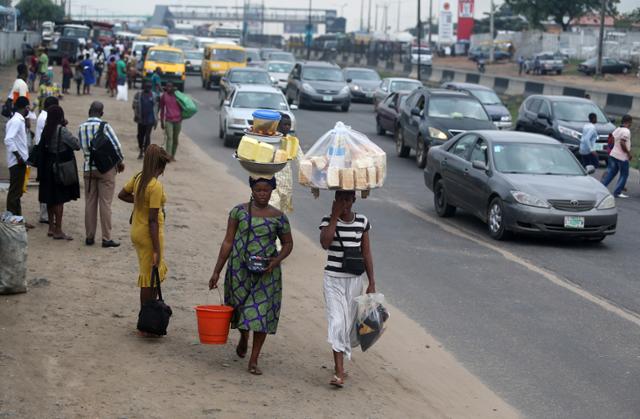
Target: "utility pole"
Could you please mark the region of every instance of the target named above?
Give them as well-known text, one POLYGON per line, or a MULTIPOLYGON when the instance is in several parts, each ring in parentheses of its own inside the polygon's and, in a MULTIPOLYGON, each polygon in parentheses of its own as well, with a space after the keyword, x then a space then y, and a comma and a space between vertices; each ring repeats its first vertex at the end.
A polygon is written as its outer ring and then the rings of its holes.
POLYGON ((384 28, 384 33, 387 34, 388 30, 388 14, 389 4, 385 4, 383 7, 384 11, 383 18, 384 16, 383 22, 384 20, 384 25, 383 30, 384 28))
POLYGON ((489 63, 493 63, 494 61, 495 48, 494 39, 494 0, 491 0, 490 7, 490 33, 491 41, 489 63))
POLYGON ((598 75, 602 76, 602 63, 604 40, 605 13, 606 9, 606 0, 602 0, 600 15, 599 41, 598 50, 598 56, 597 60, 596 71, 598 75))
POLYGON ((401 7, 402 1, 399 0, 397 3, 398 3, 397 20, 397 32, 400 32, 400 23, 401 7))
POLYGON ((361 0, 360 20, 360 32, 363 32, 364 30, 364 0, 361 0))
POLYGON ((312 9, 312 0, 309 0, 309 7, 308 26, 307 53, 307 60, 310 60, 311 51, 312 31, 313 28, 312 23, 312 15, 311 17, 312 9))
POLYGON ((374 31, 377 32, 378 30, 378 14, 379 4, 376 3, 375 8, 375 18, 374 31))
POLYGON ((431 30, 433 18, 432 14, 433 10, 433 0, 429 0, 429 19, 428 38, 428 45, 429 49, 431 47, 432 35, 432 28, 431 30))
POLYGON ((368 6, 368 10, 367 29, 367 33, 370 33, 371 31, 371 4, 372 0, 369 0, 368 6))
POLYGON ((421 67, 420 69, 421 61, 421 34, 422 30, 421 17, 421 0, 417 0, 417 39, 418 43, 417 48, 418 46, 417 63, 417 79, 421 82, 421 67))

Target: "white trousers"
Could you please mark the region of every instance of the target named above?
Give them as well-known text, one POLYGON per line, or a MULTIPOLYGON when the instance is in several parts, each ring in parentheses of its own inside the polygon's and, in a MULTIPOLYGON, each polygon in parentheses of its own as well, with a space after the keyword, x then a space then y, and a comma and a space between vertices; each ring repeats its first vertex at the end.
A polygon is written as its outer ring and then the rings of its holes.
POLYGON ((351 348, 358 346, 357 334, 355 323, 357 312, 357 304, 354 298, 363 294, 363 276, 341 277, 335 277, 328 275, 325 271, 324 284, 324 293, 326 312, 328 323, 328 342, 332 347, 333 351, 338 352, 342 352, 346 355, 348 359, 351 359, 351 348))

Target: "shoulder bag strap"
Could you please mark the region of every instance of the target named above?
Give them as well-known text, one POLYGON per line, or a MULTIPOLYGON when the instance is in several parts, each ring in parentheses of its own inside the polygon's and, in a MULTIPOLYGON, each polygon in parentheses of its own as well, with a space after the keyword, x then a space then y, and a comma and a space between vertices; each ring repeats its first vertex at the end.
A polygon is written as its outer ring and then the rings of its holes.
POLYGON ((56 163, 60 164, 59 160, 60 146, 61 140, 60 135, 61 137, 61 132, 62 126, 58 126, 57 135, 57 139, 56 137, 57 142, 56 153, 56 163))
POLYGON ((163 299, 161 291, 161 284, 159 276, 159 272, 158 268, 154 266, 152 269, 152 287, 153 289, 155 283, 157 283, 158 300, 163 301, 163 299))
POLYGON ((243 250, 245 260, 247 256, 248 246, 248 242, 250 238, 250 233, 252 229, 252 209, 253 197, 252 197, 249 202, 248 215, 249 215, 248 220, 248 224, 246 236, 246 239, 244 243, 243 250))

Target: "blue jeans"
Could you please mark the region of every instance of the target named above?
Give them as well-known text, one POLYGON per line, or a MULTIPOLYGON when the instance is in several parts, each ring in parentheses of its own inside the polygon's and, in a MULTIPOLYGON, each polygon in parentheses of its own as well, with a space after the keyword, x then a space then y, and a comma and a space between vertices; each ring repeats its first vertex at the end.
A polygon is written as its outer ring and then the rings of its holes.
POLYGON ((619 172, 621 172, 613 194, 617 196, 621 194, 626 184, 629 174, 629 160, 622 161, 615 158, 609 155, 607 170, 606 174, 602 182, 607 187, 619 172))
POLYGON ((585 168, 589 165, 595 166, 593 167, 597 169, 599 166, 599 158, 593 154, 589 153, 590 154, 580 154, 580 160, 583 165, 585 168))

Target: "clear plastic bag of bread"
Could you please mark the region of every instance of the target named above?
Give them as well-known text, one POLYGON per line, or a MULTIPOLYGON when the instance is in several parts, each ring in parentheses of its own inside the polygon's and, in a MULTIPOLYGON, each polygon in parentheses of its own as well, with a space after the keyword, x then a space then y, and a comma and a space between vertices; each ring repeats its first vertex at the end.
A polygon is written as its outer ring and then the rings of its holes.
POLYGON ((314 189, 369 190, 382 187, 386 177, 386 153, 365 135, 352 129, 341 122, 337 122, 334 128, 323 135, 311 148, 300 162, 298 179, 300 184, 314 189))

